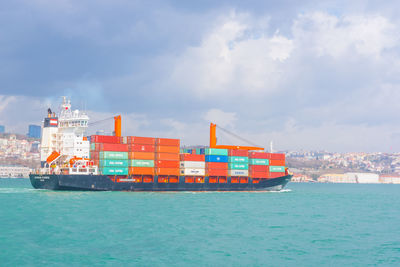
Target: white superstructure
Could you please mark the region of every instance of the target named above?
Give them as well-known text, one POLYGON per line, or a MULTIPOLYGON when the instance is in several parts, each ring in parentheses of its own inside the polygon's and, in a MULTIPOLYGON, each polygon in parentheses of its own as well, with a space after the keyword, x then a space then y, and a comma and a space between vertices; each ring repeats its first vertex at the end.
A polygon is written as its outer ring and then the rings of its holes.
POLYGON ((86 113, 78 110, 72 110, 70 100, 63 96, 63 101, 60 108, 59 118, 49 108, 48 115, 43 122, 41 146, 41 163, 42 167, 49 168, 49 165, 54 165, 54 171, 59 171, 69 169, 68 173, 77 174, 80 172, 86 173, 87 167, 93 165, 89 163, 90 144, 85 135, 88 125, 89 118, 86 113))

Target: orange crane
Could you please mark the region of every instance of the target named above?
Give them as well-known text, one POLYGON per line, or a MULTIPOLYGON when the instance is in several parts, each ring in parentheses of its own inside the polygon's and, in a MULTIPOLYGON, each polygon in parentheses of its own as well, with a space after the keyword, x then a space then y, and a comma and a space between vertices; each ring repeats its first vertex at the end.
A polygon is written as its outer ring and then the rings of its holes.
POLYGON ((120 137, 121 137, 121 115, 117 115, 112 117, 111 117, 97 121, 89 123, 89 125, 93 125, 101 123, 109 120, 114 119, 114 135, 120 137))
POLYGON ((251 143, 250 142, 232 133, 213 123, 210 123, 210 148, 230 149, 239 150, 264 150, 264 148, 257 146, 243 146, 223 145, 217 145, 216 129, 217 127, 222 130, 232 135, 249 143, 251 143))

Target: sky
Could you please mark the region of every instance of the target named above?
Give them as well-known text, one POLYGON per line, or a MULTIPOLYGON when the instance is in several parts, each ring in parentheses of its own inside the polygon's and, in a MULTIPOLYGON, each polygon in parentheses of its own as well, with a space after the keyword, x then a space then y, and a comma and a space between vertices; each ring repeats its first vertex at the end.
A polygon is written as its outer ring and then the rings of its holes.
MULTIPOLYGON (((400 152, 400 5, 395 1, 332 1, 303 0, 198 1, 72 0, 16 0, 2 2, 0 6, 0 124, 5 125, 8 132, 27 133, 28 124, 40 124, 49 107, 57 111, 63 95, 71 97, 73 108, 86 110, 92 122, 122 114, 122 134, 128 135, 180 138, 183 145, 207 145, 209 138, 209 123, 213 122, 253 143, 266 147, 273 141, 275 150, 325 150, 335 152, 400 152)), ((219 144, 242 144, 242 142, 217 130, 219 144)), ((89 135, 102 128, 111 132, 114 123, 110 120, 93 126, 89 131, 89 135)))

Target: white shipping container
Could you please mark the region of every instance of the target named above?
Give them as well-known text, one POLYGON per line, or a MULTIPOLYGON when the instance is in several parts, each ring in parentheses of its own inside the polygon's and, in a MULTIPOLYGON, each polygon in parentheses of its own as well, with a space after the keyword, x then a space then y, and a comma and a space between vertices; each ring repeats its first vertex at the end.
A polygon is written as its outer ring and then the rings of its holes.
POLYGON ((205 162, 201 161, 181 161, 180 163, 180 167, 183 168, 187 168, 204 169, 205 167, 205 162))
POLYGON ((248 170, 228 170, 228 176, 249 176, 248 170))
POLYGON ((180 170, 180 174, 182 175, 189 176, 205 176, 205 169, 199 168, 181 168, 180 170))

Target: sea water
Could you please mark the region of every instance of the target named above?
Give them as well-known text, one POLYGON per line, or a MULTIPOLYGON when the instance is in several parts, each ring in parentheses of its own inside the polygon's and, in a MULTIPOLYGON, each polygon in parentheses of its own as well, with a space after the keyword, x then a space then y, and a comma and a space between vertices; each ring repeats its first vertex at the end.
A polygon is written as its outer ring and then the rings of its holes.
POLYGON ((65 192, 32 189, 28 179, 0 179, 0 266, 44 266, 75 266, 84 265, 137 266, 337 266, 400 265, 400 185, 336 184, 300 184, 290 183, 283 192, 262 192, 152 193, 118 192, 65 192))

